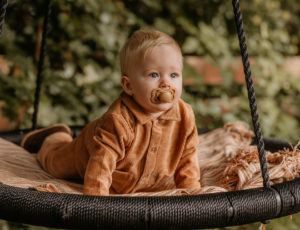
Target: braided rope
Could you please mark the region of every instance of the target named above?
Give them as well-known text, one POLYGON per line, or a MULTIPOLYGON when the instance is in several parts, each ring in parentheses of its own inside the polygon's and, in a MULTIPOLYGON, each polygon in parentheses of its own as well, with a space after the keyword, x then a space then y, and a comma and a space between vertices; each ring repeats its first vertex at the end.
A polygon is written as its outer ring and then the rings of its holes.
POLYGON ((4 23, 5 16, 7 5, 8 4, 7 0, 1 0, 0 3, 0 35, 2 34, 2 30, 4 23))
POLYGON ((40 98, 41 85, 43 80, 44 61, 46 54, 46 46, 48 30, 48 22, 50 14, 50 0, 47 0, 46 3, 44 20, 43 24, 42 39, 41 43, 40 56, 38 66, 38 70, 36 83, 36 87, 34 105, 34 111, 32 119, 32 129, 36 129, 37 123, 37 117, 39 104, 40 98))
POLYGON ((239 0, 232 0, 232 4, 234 9, 235 20, 240 46, 243 64, 248 93, 248 97, 251 111, 252 119, 253 124, 257 142, 257 146, 259 154, 260 165, 262 174, 264 187, 270 187, 270 182, 267 165, 265 153, 263 137, 260 125, 258 112, 256 103, 256 99, 251 74, 250 64, 249 62, 248 51, 246 43, 246 39, 243 27, 242 15, 240 9, 239 0))

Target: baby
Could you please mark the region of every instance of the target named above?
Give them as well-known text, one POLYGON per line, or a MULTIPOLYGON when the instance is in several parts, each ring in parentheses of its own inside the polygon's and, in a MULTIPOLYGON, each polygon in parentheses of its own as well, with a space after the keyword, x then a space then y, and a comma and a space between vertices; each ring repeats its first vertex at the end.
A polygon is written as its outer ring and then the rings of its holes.
POLYGON ((120 59, 122 76, 121 81, 123 91, 119 97, 102 117, 98 118, 87 124, 76 138, 72 139, 70 130, 68 126, 60 124, 28 133, 23 139, 21 145, 30 152, 38 152, 37 157, 43 168, 52 175, 59 178, 71 178, 80 177, 84 179, 84 195, 102 195, 157 191, 176 188, 187 188, 192 189, 200 187, 200 174, 197 161, 196 148, 198 139, 194 116, 191 106, 187 104, 181 99, 183 59, 180 48, 173 38, 164 33, 157 31, 148 31, 140 30, 135 32, 122 49, 120 59))

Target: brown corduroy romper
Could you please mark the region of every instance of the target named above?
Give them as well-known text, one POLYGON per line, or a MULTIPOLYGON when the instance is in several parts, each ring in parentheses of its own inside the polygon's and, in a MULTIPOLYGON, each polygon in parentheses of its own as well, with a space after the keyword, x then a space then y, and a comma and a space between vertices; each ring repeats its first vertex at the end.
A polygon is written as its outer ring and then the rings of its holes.
POLYGON ((69 134, 60 132, 52 134, 46 138, 38 154, 38 159, 45 170, 54 176, 60 178, 68 178, 79 177, 84 178, 84 194, 91 195, 100 195, 119 194, 150 191, 149 192, 175 188, 200 188, 200 174, 197 161, 196 148, 198 140, 194 114, 190 105, 180 99, 177 104, 157 118, 145 113, 132 97, 123 92, 103 116, 87 124, 78 137, 73 140, 69 134))

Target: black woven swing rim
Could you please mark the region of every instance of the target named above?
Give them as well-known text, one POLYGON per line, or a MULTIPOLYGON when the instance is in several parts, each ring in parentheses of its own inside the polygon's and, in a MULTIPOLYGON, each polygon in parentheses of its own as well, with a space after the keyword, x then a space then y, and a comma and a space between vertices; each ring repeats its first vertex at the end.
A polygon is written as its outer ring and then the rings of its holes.
POLYGON ((293 181, 275 185, 270 188, 262 188, 223 193, 191 196, 165 197, 101 197, 51 193, 28 190, 4 185, 0 185, 0 218, 7 220, 37 225, 52 227, 82 229, 120 229, 168 229, 168 227, 174 227, 182 229, 189 229, 231 226, 245 224, 263 220, 271 219, 296 213, 300 211, 300 180, 298 179, 293 181), (274 192, 275 189, 281 198, 280 200, 274 192))
MULTIPOLYGON (((153 197, 123 197, 111 196, 103 197, 43 192, 0 184, 0 219, 30 224, 50 227, 78 229, 120 229, 165 229, 171 227, 181 229, 212 228, 239 225, 272 219, 293 214, 300 211, 300 178, 292 181, 283 183, 268 187, 222 193, 187 196, 153 197)), ((271 147, 274 151, 287 147, 288 143, 272 138, 265 138, 266 148, 271 147)), ((5 138, 17 143, 21 138, 24 132, 14 132, 2 133, 1 137, 5 138)), ((82 127, 71 127, 75 137, 82 127)), ((205 133, 207 130, 199 130, 199 133, 205 133)))
MULTIPOLYGON (((62 228, 91 229, 111 228, 138 229, 163 229, 171 227, 188 229, 193 228, 206 228, 230 226, 271 219, 296 213, 300 211, 300 179, 275 185, 270 187, 264 154, 264 139, 261 133, 257 111, 253 86, 242 21, 238 0, 232 0, 234 9, 245 73, 249 97, 251 111, 261 163, 264 184, 263 188, 222 193, 191 196, 163 197, 101 197, 50 193, 18 188, 6 185, 0 184, 0 218, 23 223, 62 228)), ((39 90, 42 74, 44 53, 46 42, 44 39, 39 65, 39 77, 37 81, 36 99, 39 97, 39 90)), ((0 32, 2 28, 5 11, 6 0, 0 0, 0 32)), ((286 142, 271 140, 270 146, 287 146, 286 142)), ((33 127, 35 129, 38 99, 35 103, 35 114, 33 118, 33 127)), ((8 136, 18 139, 21 131, 14 133, 10 133, 8 136)), ((48 17, 45 17, 45 24, 43 33, 46 34, 48 17)), ((45 3, 49 8, 49 0, 45 3)), ((7 137, 7 133, 0 136, 7 137)))

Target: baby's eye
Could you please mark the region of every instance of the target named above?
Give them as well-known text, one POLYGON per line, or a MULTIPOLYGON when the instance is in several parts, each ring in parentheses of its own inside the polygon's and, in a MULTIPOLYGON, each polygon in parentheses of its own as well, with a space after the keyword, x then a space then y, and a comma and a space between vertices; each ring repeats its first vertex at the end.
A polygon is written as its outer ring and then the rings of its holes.
POLYGON ((156 73, 152 73, 149 75, 153 78, 156 78, 160 76, 156 73))
POLYGON ((177 76, 177 74, 175 73, 173 73, 169 76, 172 78, 176 78, 177 76))

